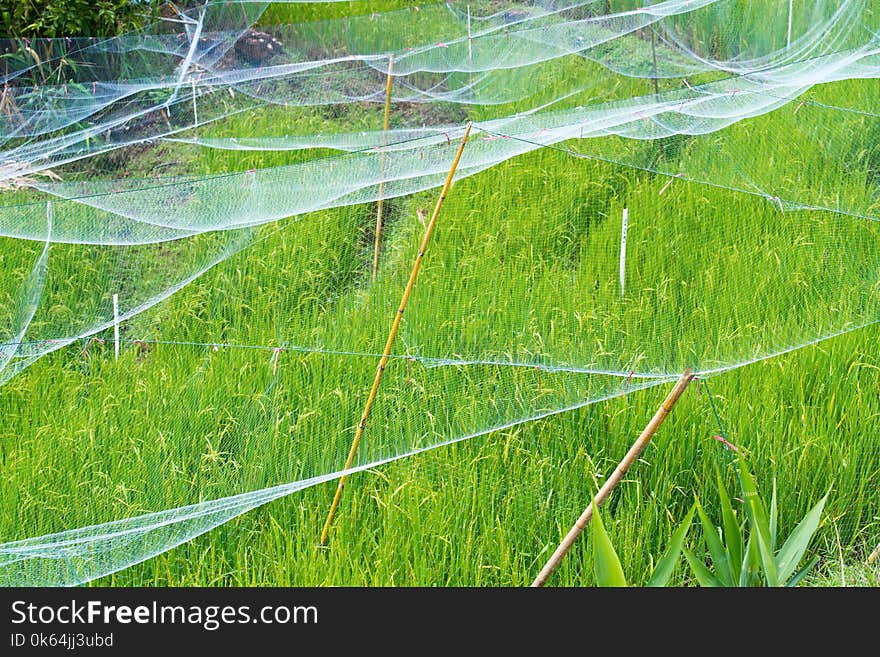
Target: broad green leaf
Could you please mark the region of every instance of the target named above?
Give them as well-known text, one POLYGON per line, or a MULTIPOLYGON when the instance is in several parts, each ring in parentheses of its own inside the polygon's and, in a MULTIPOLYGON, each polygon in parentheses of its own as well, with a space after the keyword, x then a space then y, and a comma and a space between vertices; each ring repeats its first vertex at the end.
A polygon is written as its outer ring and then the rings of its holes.
POLYGON ((775 477, 774 476, 772 487, 772 493, 770 509, 769 527, 770 533, 770 547, 773 552, 776 548, 778 516, 777 511, 777 486, 775 477))
POLYGON ((756 538, 755 542, 766 582, 768 586, 773 587, 779 586, 778 571, 769 540, 769 529, 766 525, 762 526, 757 525, 760 521, 755 519, 755 511, 753 507, 750 507, 749 517, 751 521, 751 532, 756 538))
POLYGON ((718 489, 721 505, 723 525, 723 537, 727 550, 732 582, 735 582, 739 574, 735 569, 742 570, 743 558, 743 547, 742 528, 737 519, 720 473, 717 473, 718 489))
POLYGON ((598 587, 626 587, 627 583, 617 554, 604 528, 598 506, 594 500, 593 505, 594 511, 592 519, 592 539, 594 566, 598 587))
POLYGON ((764 582, 761 578, 761 561, 754 537, 750 535, 746 546, 744 558, 740 574, 739 586, 744 587, 759 586, 764 582))
POLYGON ((667 549, 656 565, 650 579, 647 584, 648 587, 661 587, 666 586, 680 557, 684 539, 690 529, 696 507, 694 504, 683 521, 673 534, 667 549))
POLYGON ((787 587, 796 587, 800 582, 815 566, 819 561, 819 557, 814 557, 789 580, 786 584, 787 587))
POLYGON ((754 538, 760 556, 767 585, 773 587, 779 586, 776 563, 774 557, 770 539, 770 524, 755 482, 745 463, 744 459, 739 458, 740 480, 745 501, 745 506, 750 526, 750 538, 754 538))
POLYGON ((824 507, 830 493, 830 490, 805 516, 792 532, 780 550, 777 559, 777 566, 780 580, 784 583, 796 569, 807 549, 810 542, 818 527, 824 507))
POLYGON ((721 583, 708 569, 705 564, 686 548, 682 547, 682 551, 689 565, 701 587, 720 587, 721 583))
POLYGON ((728 555, 720 539, 717 528, 707 515, 698 500, 695 503, 703 529, 703 534, 707 544, 714 567, 716 576, 720 581, 723 586, 734 586, 728 561, 728 555))

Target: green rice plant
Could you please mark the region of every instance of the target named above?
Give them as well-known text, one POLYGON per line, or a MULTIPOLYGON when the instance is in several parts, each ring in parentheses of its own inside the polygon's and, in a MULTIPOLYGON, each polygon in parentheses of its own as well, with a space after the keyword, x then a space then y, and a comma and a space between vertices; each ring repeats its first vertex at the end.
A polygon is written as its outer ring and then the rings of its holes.
MULTIPOLYGON (((577 161, 550 149, 527 154, 457 184, 406 323, 409 340, 429 354, 504 352, 575 357, 612 348, 624 325, 638 327, 629 340, 657 361, 693 360, 673 342, 659 342, 651 323, 661 307, 695 307, 670 335, 705 335, 704 344, 740 344, 743 359, 756 347, 802 345, 793 338, 852 316, 876 317, 876 286, 877 224, 787 209, 718 188, 676 181, 660 196, 669 176, 655 174, 658 144, 638 149, 624 137, 606 137, 576 146, 603 159, 577 161), (619 214, 627 204, 634 212, 629 241, 639 266, 627 276, 626 321, 595 300, 617 298, 613 257, 619 236, 619 214), (765 327, 784 317, 786 332, 754 332, 755 338, 740 343, 746 300, 759 298, 765 327), (796 277, 802 289, 771 284, 796 277), (670 249, 638 248, 664 239, 670 249)), ((355 419, 372 363, 318 354, 296 356, 286 350, 275 377, 270 352, 125 342, 118 363, 107 346, 75 347, 48 356, 7 384, 0 395, 0 541, 24 538, 204 499, 302 476, 290 453, 331 453, 336 417, 355 419)), ((540 566, 546 537, 558 535, 558 522, 579 513, 588 474, 614 467, 623 444, 656 406, 656 391, 649 389, 424 453, 353 477, 332 544, 316 556, 314 542, 332 493, 331 482, 273 502, 172 550, 94 582, 106 585, 517 585, 540 566)), ((773 468, 781 493, 765 515, 769 548, 750 547, 749 509, 726 509, 738 538, 738 559, 729 557, 737 538, 713 529, 737 578, 699 562, 717 582, 737 585, 746 559, 761 584, 764 551, 778 561, 769 521, 788 533, 803 511, 796 499, 818 500, 835 480, 835 496, 826 512, 840 527, 841 561, 849 566, 878 544, 876 428, 880 419, 878 325, 718 375, 720 410, 749 450, 753 470, 773 468)), ((220 264, 164 303, 123 323, 123 338, 278 346, 293 335, 325 347, 370 352, 380 349, 386 304, 400 299, 402 263, 410 261, 421 231, 418 216, 435 192, 397 199, 380 277, 368 284, 373 206, 325 210, 265 227, 250 249, 220 264)), ((854 112, 829 131, 827 103, 873 110, 877 84, 852 79, 815 88, 810 103, 732 125, 716 138, 681 138, 658 159, 674 173, 682 160, 710 180, 729 181, 729 161, 788 164, 748 171, 759 187, 807 190, 826 206, 846 201, 871 213, 878 197, 869 117, 854 112), (721 158, 717 145, 724 136, 731 146, 721 158)), ((597 546, 568 556, 554 583, 571 586, 627 576, 628 584, 681 582, 674 544, 693 491, 713 486, 716 475, 710 456, 712 416, 697 395, 689 395, 632 478, 622 483, 605 512, 616 520, 592 531, 610 533, 615 559, 597 569, 597 546)), ((387 393, 382 409, 412 408, 413 416, 457 418, 462 425, 486 424, 489 405, 512 398, 551 408, 579 391, 581 375, 479 370, 462 374, 458 386, 418 387, 428 375, 416 366, 387 393)), ((112 263, 110 249, 52 244, 50 289, 59 300, 44 320, 106 308, 111 292, 127 298, 217 235, 132 250, 108 289, 97 273, 112 263)), ((126 177, 181 173, 213 174, 294 163, 328 154, 324 151, 226 151, 169 143, 119 151, 126 177)), ((338 116, 308 107, 267 106, 202 127, 203 138, 370 130, 382 125, 378 103, 346 105, 338 116)), ((607 76, 592 62, 570 57, 530 68, 528 80, 542 101, 560 97, 576 79, 592 81, 564 106, 650 94, 650 82, 607 76)), ((0 317, 5 317, 43 244, 0 240, 0 317)), ((540 101, 528 99, 503 105, 470 105, 461 117, 478 121, 527 109, 540 101)), ((95 176, 94 162, 58 171, 65 179, 95 176)), ((316 19, 351 11, 347 2, 312 8, 316 19)), ((40 199, 32 189, 4 193, 4 203, 40 199)), ((826 565, 838 558, 837 544, 821 553, 826 565)), ((303 6, 278 7, 298 22, 303 6)), ((224 102, 223 95, 205 95, 198 106, 224 102)), ((873 583, 870 569, 846 583, 873 583)), ((830 542, 830 522, 815 532, 830 542)))
POLYGON ((762 499, 754 479, 742 457, 738 461, 738 474, 743 497, 744 520, 738 519, 722 479, 718 475, 718 489, 722 514, 720 527, 712 521, 697 500, 696 507, 703 529, 703 537, 712 561, 711 569, 691 551, 683 549, 687 561, 700 586, 720 587, 750 586, 795 587, 815 566, 820 558, 814 557, 797 570, 820 523, 821 516, 830 491, 804 516, 779 549, 777 533, 778 516, 776 483, 774 479, 772 498, 768 507, 762 499))

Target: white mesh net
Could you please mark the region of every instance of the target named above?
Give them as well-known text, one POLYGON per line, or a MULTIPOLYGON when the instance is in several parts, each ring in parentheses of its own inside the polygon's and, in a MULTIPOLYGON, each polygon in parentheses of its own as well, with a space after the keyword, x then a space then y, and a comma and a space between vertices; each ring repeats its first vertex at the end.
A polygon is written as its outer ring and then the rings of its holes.
MULTIPOLYGON (((452 2, 377 14, 256 27, 267 5, 217 1, 186 10, 139 33, 102 41, 79 39, 7 43, 3 70, 0 232, 0 398, 13 451, 5 459, 0 535, 0 581, 17 584, 78 584, 139 563, 269 502, 334 478, 667 383, 691 366, 703 379, 877 323, 880 297, 880 116, 877 112, 880 43, 877 10, 865 1, 813 2, 789 20, 789 2, 667 1, 644 6, 639 2, 452 2), (344 469, 346 453, 425 225, 468 119, 474 126, 403 323, 354 467, 344 469), (44 363, 64 373, 40 406, 18 384, 44 363), (376 202, 385 205, 381 267, 371 281, 376 202), (391 129, 381 129, 390 70, 391 129), (122 327, 120 358, 112 358, 112 327, 122 327), (91 418, 84 426, 66 426, 67 418, 91 418)), ((875 500, 852 505, 852 536, 875 500)))

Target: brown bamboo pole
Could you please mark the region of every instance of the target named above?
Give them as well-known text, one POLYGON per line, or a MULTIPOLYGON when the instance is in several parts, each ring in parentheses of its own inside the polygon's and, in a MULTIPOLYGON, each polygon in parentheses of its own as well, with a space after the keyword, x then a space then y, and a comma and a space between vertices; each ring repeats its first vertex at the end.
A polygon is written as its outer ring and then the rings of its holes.
POLYGON ((870 554, 867 560, 867 565, 871 565, 877 561, 880 556, 880 545, 878 545, 876 549, 870 554))
MULTIPOLYGON (((470 121, 466 127, 464 134, 430 220, 426 227, 417 256, 386 342, 382 356, 378 364, 373 384, 354 437, 344 468, 347 471, 353 463, 373 405, 375 401, 380 383, 392 349, 401 320, 416 280, 430 238, 441 209, 449 190, 471 130, 470 121)), ((325 544, 329 531, 342 495, 347 477, 343 474, 340 479, 320 537, 320 544, 325 544)))
POLYGON ((531 587, 542 587, 557 567, 592 518, 594 506, 600 506, 610 495, 614 489, 651 440, 689 384, 694 377, 693 372, 687 368, 648 424, 611 475, 565 537, 532 583, 531 587))
MULTIPOLYGON (((373 262, 372 279, 376 279, 379 263, 381 236, 383 225, 383 205, 385 161, 385 154, 383 150, 382 158, 381 175, 378 191, 377 214, 375 233, 374 256, 373 262)), ((393 78, 392 74, 393 70, 393 54, 389 58, 386 88, 386 93, 384 111, 383 134, 383 145, 387 145, 387 135, 390 125, 390 113, 391 97, 393 78)))

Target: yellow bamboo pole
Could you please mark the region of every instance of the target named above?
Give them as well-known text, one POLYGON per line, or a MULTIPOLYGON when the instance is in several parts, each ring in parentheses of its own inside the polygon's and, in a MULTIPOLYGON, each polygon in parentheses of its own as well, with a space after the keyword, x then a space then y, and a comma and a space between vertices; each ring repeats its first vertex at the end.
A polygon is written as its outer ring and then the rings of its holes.
MULTIPOLYGON (((352 466, 373 405, 375 401, 380 383, 392 349, 401 320, 416 280, 430 238, 441 209, 449 190, 471 130, 470 121, 466 127, 464 134, 430 220, 426 227, 417 256, 386 342, 382 356, 378 364, 373 384, 354 437, 344 468, 346 471, 352 466)), ((320 544, 325 544, 333 520, 342 495, 347 477, 343 474, 340 479, 320 537, 320 544)))
POLYGON ((600 506, 609 496, 631 466, 637 459, 664 421, 695 375, 687 368, 648 424, 614 471, 562 541, 533 582, 531 587, 542 587, 560 563, 592 518, 594 506, 600 506))
POLYGON ((880 556, 880 545, 878 545, 876 549, 870 554, 867 560, 867 565, 871 565, 877 561, 880 556))
MULTIPOLYGON (((376 279, 379 263, 380 248, 383 223, 383 204, 385 161, 386 154, 383 151, 381 170, 381 177, 378 190, 377 217, 376 222, 373 267, 372 274, 372 280, 376 279)), ((383 133, 383 145, 387 145, 387 135, 390 125, 390 113, 391 95, 393 78, 392 74, 393 68, 393 54, 389 58, 386 88, 386 92, 384 112, 383 133)))

